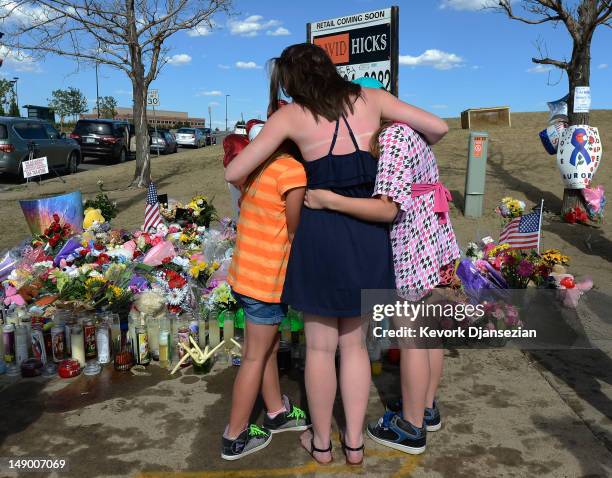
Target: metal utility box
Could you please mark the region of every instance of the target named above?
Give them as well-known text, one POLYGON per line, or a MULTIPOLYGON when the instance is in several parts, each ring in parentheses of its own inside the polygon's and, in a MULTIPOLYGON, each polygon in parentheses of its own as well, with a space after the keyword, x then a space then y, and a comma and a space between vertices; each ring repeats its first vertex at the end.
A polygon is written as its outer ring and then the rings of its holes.
POLYGON ((471 132, 469 136, 467 173, 466 171, 464 214, 467 217, 480 217, 482 216, 486 177, 486 168, 489 138, 487 132, 471 132))

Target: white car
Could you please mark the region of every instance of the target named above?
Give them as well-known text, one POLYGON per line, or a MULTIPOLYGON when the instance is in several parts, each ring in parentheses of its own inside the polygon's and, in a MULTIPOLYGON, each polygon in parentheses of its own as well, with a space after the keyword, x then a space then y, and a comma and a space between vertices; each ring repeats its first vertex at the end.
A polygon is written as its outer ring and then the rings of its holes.
POLYGON ((243 135, 247 135, 246 125, 242 124, 236 124, 234 131, 235 134, 243 135))
POLYGON ((188 146, 195 148, 199 148, 205 145, 206 140, 201 130, 194 128, 180 128, 176 134, 176 141, 179 146, 184 147, 188 146))

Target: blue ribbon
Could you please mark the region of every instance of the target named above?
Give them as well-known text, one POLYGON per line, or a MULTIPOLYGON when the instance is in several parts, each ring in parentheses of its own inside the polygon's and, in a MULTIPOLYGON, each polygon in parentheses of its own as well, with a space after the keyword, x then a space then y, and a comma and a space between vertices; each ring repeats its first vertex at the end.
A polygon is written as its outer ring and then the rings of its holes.
POLYGON ((571 139, 571 143, 574 147, 574 151, 572 153, 569 161, 572 166, 576 166, 576 159, 579 152, 583 156, 585 160, 587 165, 591 163, 591 159, 589 154, 585 147, 587 143, 587 134, 586 130, 582 128, 577 128, 574 132, 571 139), (579 135, 583 135, 580 137, 584 139, 581 143, 580 139, 579 141, 579 135))

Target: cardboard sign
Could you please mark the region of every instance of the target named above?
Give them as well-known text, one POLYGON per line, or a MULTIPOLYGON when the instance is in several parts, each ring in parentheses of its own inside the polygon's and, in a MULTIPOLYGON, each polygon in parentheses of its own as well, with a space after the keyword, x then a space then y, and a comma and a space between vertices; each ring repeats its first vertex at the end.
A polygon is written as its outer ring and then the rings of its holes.
POLYGON ((23 176, 25 179, 46 174, 49 172, 48 166, 47 157, 42 157, 22 162, 22 166, 23 176))
POLYGON ((557 155, 557 162, 565 187, 571 189, 583 189, 590 186, 592 179, 598 168, 600 163, 603 151, 600 136, 597 128, 586 125, 574 125, 567 128, 561 133, 557 155))
POLYGON ((398 27, 399 7, 393 7, 314 22, 307 24, 307 31, 308 41, 322 47, 330 57, 336 66, 338 71, 348 81, 363 77, 372 77, 378 79, 388 91, 397 94, 397 76, 399 52, 398 48, 399 42, 398 27))

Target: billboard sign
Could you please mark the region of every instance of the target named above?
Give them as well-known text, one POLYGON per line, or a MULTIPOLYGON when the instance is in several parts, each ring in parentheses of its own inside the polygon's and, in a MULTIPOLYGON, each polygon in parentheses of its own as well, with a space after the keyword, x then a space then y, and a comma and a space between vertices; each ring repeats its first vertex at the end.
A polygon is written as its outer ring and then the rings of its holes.
POLYGON ((399 6, 314 22, 307 24, 307 40, 325 49, 340 73, 346 80, 353 80, 364 76, 377 78, 385 87, 390 92, 397 95, 399 43, 398 27, 399 15, 399 6))

